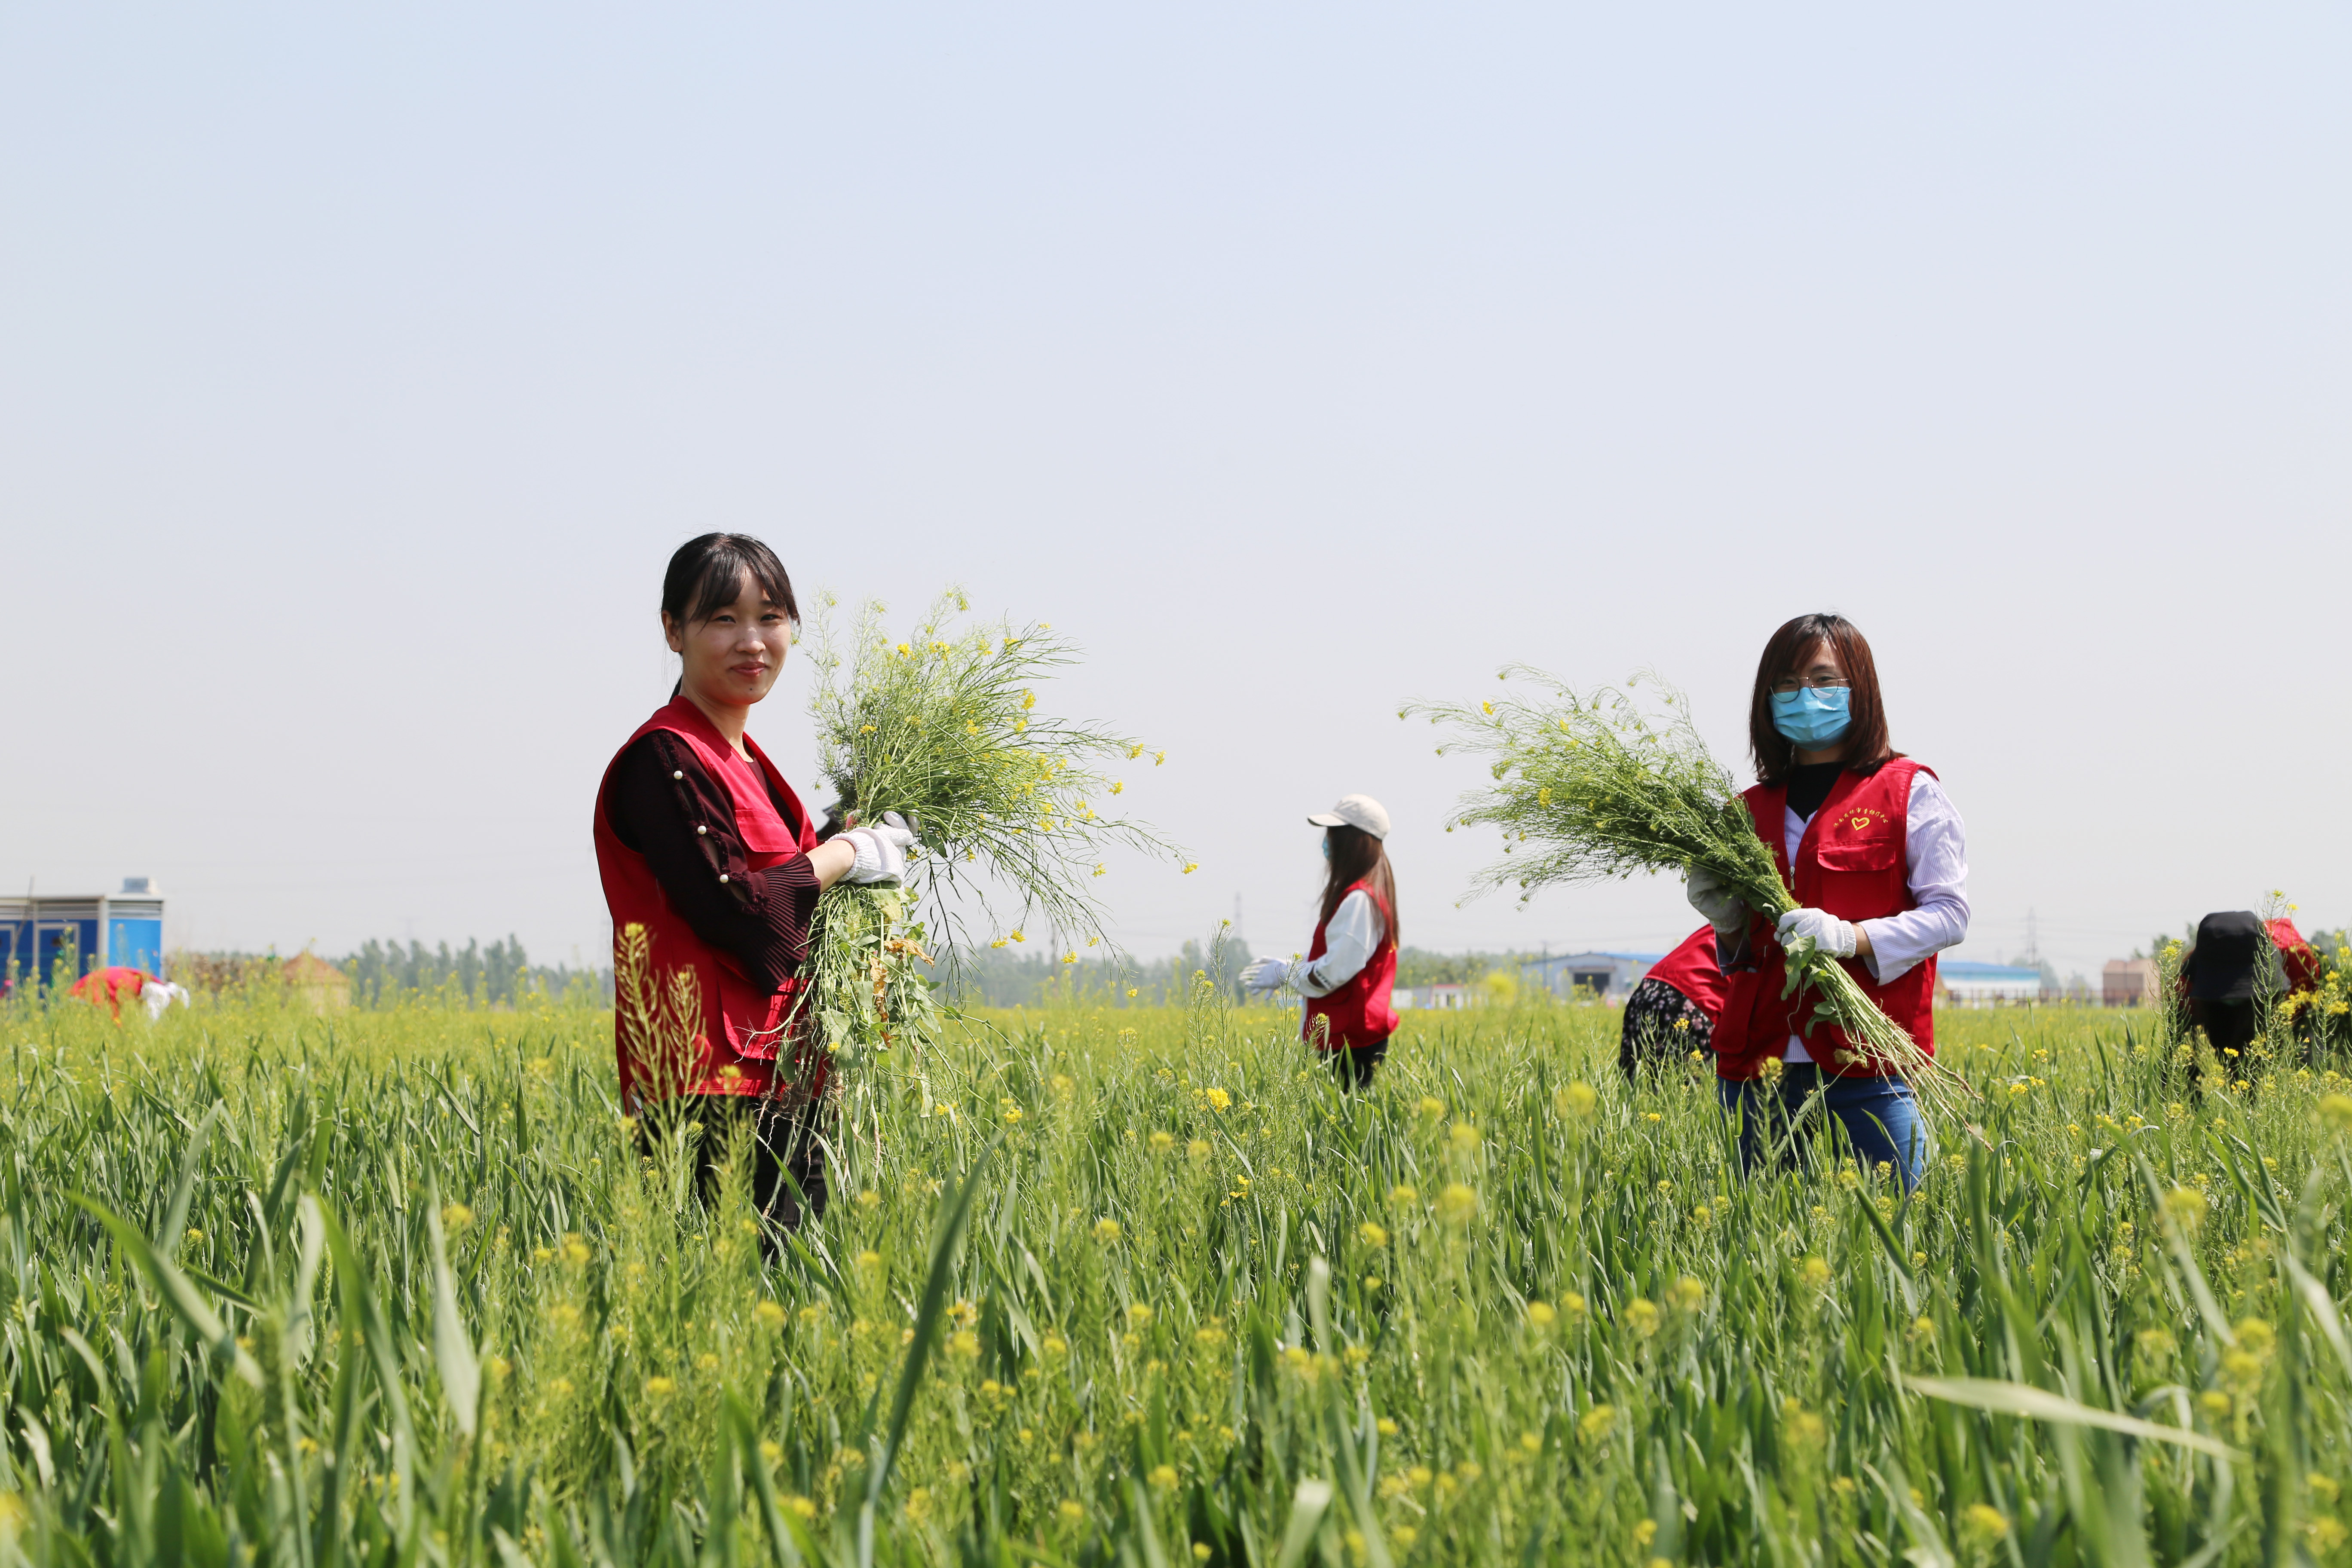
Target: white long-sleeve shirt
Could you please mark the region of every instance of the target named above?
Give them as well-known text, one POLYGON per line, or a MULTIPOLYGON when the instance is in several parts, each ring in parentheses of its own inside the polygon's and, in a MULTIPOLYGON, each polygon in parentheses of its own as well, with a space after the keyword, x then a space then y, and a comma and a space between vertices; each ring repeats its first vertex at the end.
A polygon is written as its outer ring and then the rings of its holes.
POLYGON ((1386 923, 1376 902, 1360 889, 1347 893, 1325 927, 1326 952, 1313 961, 1298 960, 1290 966, 1288 984, 1307 998, 1326 996, 1352 980, 1381 948, 1386 937, 1386 923))
MULTIPOLYGON (((1969 919, 1964 823, 1938 782, 1927 771, 1915 773, 1908 797, 1906 845, 1906 884, 1916 908, 1887 917, 1855 923, 1868 934, 1873 952, 1864 961, 1881 984, 1900 977, 1932 955, 1964 940, 1969 919)), ((1809 819, 1784 809, 1784 845, 1789 864, 1793 867, 1809 819)), ((1800 1037, 1792 1035, 1782 1055, 1790 1062, 1812 1061, 1800 1037)))

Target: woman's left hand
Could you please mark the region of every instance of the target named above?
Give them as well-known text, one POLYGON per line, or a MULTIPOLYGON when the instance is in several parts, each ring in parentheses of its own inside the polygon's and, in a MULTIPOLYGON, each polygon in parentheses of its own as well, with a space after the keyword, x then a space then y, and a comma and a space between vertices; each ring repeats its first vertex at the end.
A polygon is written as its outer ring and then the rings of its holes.
POLYGON ((904 880, 907 853, 917 843, 916 837, 898 813, 886 813, 880 825, 854 827, 841 834, 838 840, 853 847, 855 859, 846 878, 854 884, 896 886, 904 880))

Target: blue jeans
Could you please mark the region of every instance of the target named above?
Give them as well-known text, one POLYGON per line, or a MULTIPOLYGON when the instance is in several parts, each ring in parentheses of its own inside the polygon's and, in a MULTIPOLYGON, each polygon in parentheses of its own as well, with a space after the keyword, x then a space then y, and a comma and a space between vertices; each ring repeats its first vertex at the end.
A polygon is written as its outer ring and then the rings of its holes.
POLYGON ((1816 1064, 1788 1063, 1776 1090, 1760 1079, 1740 1082, 1718 1079, 1719 1102, 1738 1121, 1742 1172, 1753 1175, 1785 1141, 1789 1145, 1780 1163, 1792 1168, 1829 1120, 1835 1120, 1866 1173, 1884 1162, 1892 1165, 1908 1194, 1923 1176, 1928 1153, 1927 1134, 1911 1086, 1899 1078, 1832 1077, 1791 1139, 1790 1122, 1824 1084, 1823 1076, 1816 1064))

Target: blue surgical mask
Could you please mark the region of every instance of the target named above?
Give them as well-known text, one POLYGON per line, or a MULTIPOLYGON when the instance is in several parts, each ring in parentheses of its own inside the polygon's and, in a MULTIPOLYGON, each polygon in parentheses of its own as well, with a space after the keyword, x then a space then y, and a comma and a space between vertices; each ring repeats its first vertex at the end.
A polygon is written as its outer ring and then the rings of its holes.
POLYGON ((1840 739, 1850 726, 1850 688, 1806 688, 1791 692, 1771 693, 1773 721, 1777 731, 1802 750, 1822 750, 1840 739))
POLYGON ((1330 838, 1327 833, 1321 843, 1322 856, 1328 861, 1332 858, 1332 847, 1330 838))

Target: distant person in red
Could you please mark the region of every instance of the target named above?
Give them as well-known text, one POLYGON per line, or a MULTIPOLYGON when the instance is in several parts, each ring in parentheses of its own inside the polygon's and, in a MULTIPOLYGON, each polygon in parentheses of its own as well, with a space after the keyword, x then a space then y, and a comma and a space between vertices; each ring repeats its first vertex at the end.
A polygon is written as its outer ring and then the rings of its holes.
POLYGON ((1729 980, 1719 965, 1714 926, 1704 925, 1651 968, 1627 998, 1621 1028, 1620 1068, 1631 1081, 1643 1067, 1660 1067, 1711 1051, 1714 1028, 1729 990, 1729 980))
POLYGON ((672 556, 663 584, 660 617, 667 641, 684 667, 672 700, 638 728, 611 763, 598 793, 593 830, 600 872, 614 923, 616 967, 630 925, 645 929, 656 984, 683 968, 695 975, 702 1011, 688 1060, 668 1068, 680 1081, 656 1082, 660 1065, 636 1059, 629 1038, 615 1037, 623 1104, 635 1115, 653 1098, 686 1097, 701 1129, 700 1179, 706 1197, 713 1194, 733 1128, 749 1125, 754 1138, 753 1199, 764 1216, 786 1228, 799 1225, 803 1210, 821 1212, 827 1194, 817 1110, 825 1078, 823 1061, 803 1065, 783 1047, 802 1030, 795 1014, 817 895, 838 880, 888 885, 901 880, 913 836, 892 817, 820 841, 814 820, 773 763, 745 731, 750 710, 773 689, 799 620, 787 573, 770 548, 747 535, 712 533, 688 542, 672 556))
POLYGON ((2317 990, 2324 977, 2324 966, 2319 952, 2287 917, 2266 921, 2265 928, 2274 947, 2280 954, 2288 994, 2314 993, 2317 990))
POLYGON ((84 974, 69 988, 68 994, 97 1005, 104 1005, 115 1021, 120 1023, 121 1005, 126 999, 142 1004, 151 1020, 157 1020, 174 1001, 185 1004, 189 994, 184 988, 132 967, 110 966, 84 974))
POLYGON ((1386 810, 1369 795, 1349 795, 1328 812, 1308 816, 1308 824, 1323 827, 1327 870, 1319 919, 1305 958, 1290 963, 1269 957, 1246 971, 1244 984, 1260 992, 1289 987, 1303 996, 1302 1037, 1326 1058, 1347 1089, 1368 1089, 1399 1020, 1391 997, 1399 947, 1395 883, 1383 845, 1391 826, 1386 810))

